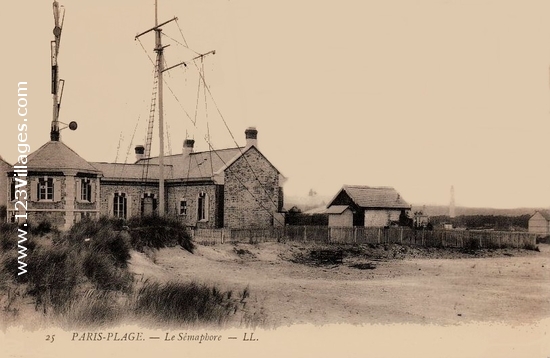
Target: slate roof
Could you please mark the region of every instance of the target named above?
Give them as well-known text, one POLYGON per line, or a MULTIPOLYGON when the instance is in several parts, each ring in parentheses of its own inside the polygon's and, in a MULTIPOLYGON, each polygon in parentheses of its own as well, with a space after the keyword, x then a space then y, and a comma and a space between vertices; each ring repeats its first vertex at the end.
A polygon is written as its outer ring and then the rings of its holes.
MULTIPOLYGON (((158 157, 142 159, 133 164, 98 162, 88 162, 63 143, 59 141, 49 141, 29 156, 28 166, 29 170, 38 171, 42 170, 47 171, 55 170, 59 171, 71 169, 81 172, 89 172, 103 174, 104 180, 133 180, 142 181, 146 179, 156 181, 159 177, 159 161, 158 157)), ((198 180, 210 179, 224 170, 249 149, 245 147, 237 147, 225 149, 192 153, 188 155, 180 154, 164 156, 164 173, 165 179, 186 179, 191 181, 198 180)))
POLYGON ((405 209, 410 209, 411 207, 400 195, 393 187, 375 187, 352 185, 344 185, 342 189, 337 194, 329 203, 326 207, 330 207, 332 203, 342 191, 346 192, 356 205, 362 208, 376 208, 405 209))
POLYGON ((27 166, 29 171, 52 171, 75 170, 81 172, 99 173, 99 171, 70 148, 61 141, 49 141, 28 156, 27 166))
MULTIPOLYGON (((92 162, 91 164, 96 168, 103 173, 103 180, 131 180, 144 181, 149 180, 158 181, 159 175, 159 166, 157 165, 130 164, 120 163, 92 162)), ((171 165, 165 165, 164 169, 165 177, 171 177, 173 169, 171 165)))
MULTIPOLYGON (((210 178, 216 173, 222 170, 247 150, 243 147, 236 148, 231 148, 211 151, 197 152, 190 153, 189 155, 180 154, 165 156, 164 161, 165 165, 170 165, 174 168, 170 177, 167 173, 166 179, 188 179, 192 180, 210 178)), ((148 163, 158 165, 158 156, 152 158, 139 160, 136 164, 144 165, 148 163)))
POLYGON ((349 208, 349 206, 345 205, 335 205, 331 206, 324 211, 324 213, 329 214, 342 214, 345 210, 349 208))
MULTIPOLYGON (((253 147, 260 153, 275 170, 284 177, 276 167, 254 146, 250 147, 239 147, 192 153, 188 155, 180 154, 165 156, 164 161, 165 165, 172 165, 173 168, 172 177, 166 176, 167 179, 187 179, 191 180, 206 179, 210 179, 215 175, 222 172, 233 164, 236 160, 253 147)), ((146 159, 142 159, 136 162, 136 164, 159 164, 158 156, 146 159)))

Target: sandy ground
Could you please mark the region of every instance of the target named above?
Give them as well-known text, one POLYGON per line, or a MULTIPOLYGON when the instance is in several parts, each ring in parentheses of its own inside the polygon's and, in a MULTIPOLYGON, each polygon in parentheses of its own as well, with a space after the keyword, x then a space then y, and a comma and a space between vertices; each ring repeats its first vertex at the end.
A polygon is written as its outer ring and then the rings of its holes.
POLYGON ((306 323, 318 324, 347 323, 356 325, 369 324, 409 323, 447 325, 476 322, 491 322, 512 325, 532 324, 550 316, 550 245, 539 244, 540 252, 514 250, 487 252, 475 255, 433 250, 421 250, 401 247, 381 248, 359 252, 347 252, 342 264, 317 265, 307 260, 310 251, 317 247, 286 243, 264 243, 259 245, 231 244, 215 246, 198 246, 195 253, 191 254, 179 248, 164 249, 146 254, 133 252, 130 268, 138 277, 164 281, 172 280, 204 282, 218 284, 224 289, 237 292, 249 287, 251 293, 246 308, 260 326, 271 328, 306 323))

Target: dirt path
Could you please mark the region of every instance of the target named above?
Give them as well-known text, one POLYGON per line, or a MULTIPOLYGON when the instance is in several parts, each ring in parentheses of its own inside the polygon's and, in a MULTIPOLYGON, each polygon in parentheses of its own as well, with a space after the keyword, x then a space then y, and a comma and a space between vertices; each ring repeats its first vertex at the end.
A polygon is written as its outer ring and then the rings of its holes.
POLYGON ((266 243, 258 245, 245 245, 199 246, 194 254, 175 248, 163 249, 148 257, 134 252, 130 267, 135 273, 158 280, 195 280, 201 282, 220 284, 224 289, 241 290, 248 286, 252 294, 247 304, 250 312, 256 312, 257 322, 270 328, 302 323, 324 324, 335 323, 369 324, 404 323, 439 324, 443 325, 477 321, 513 324, 531 324, 550 316, 550 245, 539 245, 541 251, 511 251, 505 256, 500 253, 489 253, 490 257, 473 257, 466 255, 454 259, 416 258, 409 252, 403 260, 349 255, 345 257, 343 264, 318 266, 292 262, 293 258, 305 255, 312 248, 288 244, 266 243), (359 269, 351 266, 358 263, 375 269, 359 269))

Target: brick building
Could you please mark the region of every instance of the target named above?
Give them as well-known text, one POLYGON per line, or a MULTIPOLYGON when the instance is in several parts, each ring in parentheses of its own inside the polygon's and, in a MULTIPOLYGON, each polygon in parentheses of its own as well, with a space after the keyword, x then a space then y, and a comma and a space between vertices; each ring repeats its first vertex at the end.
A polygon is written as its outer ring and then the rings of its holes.
MULTIPOLYGON (((256 128, 250 128, 245 131, 247 146, 201 152, 193 152, 194 140, 185 140, 181 154, 166 156, 164 169, 166 213, 191 227, 206 228, 239 228, 262 227, 284 224, 283 207, 283 186, 285 178, 258 149, 256 128)), ((84 217, 97 218, 101 216, 117 217, 125 219, 135 216, 155 214, 158 210, 159 180, 159 168, 158 157, 143 158, 143 146, 136 146, 136 162, 132 164, 88 162, 60 141, 50 141, 29 156, 28 165, 28 188, 29 194, 28 211, 31 224, 46 220, 59 228, 66 229, 84 217)), ((5 186, 7 208, 13 208, 14 184, 5 186)), ((12 183, 13 169, 10 165, 1 176, 12 183)), ((8 220, 13 219, 14 209, 8 211, 8 220)))
MULTIPOLYGON (((7 204, 7 190, 3 189, 7 187, 8 180, 7 175, 0 175, 0 188, 4 188, 0 191, 0 207, 8 205, 7 204)), ((0 156, 0 173, 7 173, 14 168, 7 162, 0 156)))

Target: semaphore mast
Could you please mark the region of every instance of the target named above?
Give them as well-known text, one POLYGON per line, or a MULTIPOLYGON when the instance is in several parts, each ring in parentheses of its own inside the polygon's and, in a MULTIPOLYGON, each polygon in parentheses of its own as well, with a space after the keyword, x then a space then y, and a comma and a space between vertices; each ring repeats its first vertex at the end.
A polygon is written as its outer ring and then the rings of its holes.
POLYGON ((163 217, 165 212, 164 177, 164 127, 163 104, 163 83, 164 61, 163 51, 166 46, 162 46, 162 37, 161 39, 162 31, 161 26, 178 19, 175 17, 160 24, 158 22, 158 5, 157 0, 155 0, 155 26, 152 28, 137 35, 134 39, 137 39, 141 36, 152 31, 155 31, 155 46, 154 50, 156 53, 156 70, 158 74, 158 97, 159 119, 159 197, 158 214, 163 217))
POLYGON ((58 66, 57 58, 59 53, 61 35, 64 19, 64 9, 57 1, 53 1, 53 12, 55 25, 53 31, 55 38, 56 39, 51 41, 51 73, 52 77, 51 90, 53 97, 53 116, 51 125, 50 138, 51 141, 60 141, 59 114, 64 84, 64 80, 59 79, 58 66))
MULTIPOLYGON (((187 62, 182 62, 164 69, 164 57, 163 53, 164 49, 170 45, 162 46, 162 26, 177 20, 177 16, 171 19, 162 23, 158 24, 158 0, 155 0, 155 26, 135 36, 136 41, 140 37, 152 31, 155 31, 155 46, 154 50, 156 53, 156 72, 158 76, 158 93, 157 91, 159 118, 159 196, 158 215, 163 217, 165 213, 164 176, 164 132, 163 97, 163 72, 182 65, 187 66, 187 62)), ((204 56, 208 54, 215 54, 214 50, 209 52, 198 56, 193 59, 193 60, 204 56)), ((146 143, 145 153, 150 153, 150 142, 146 143)))

